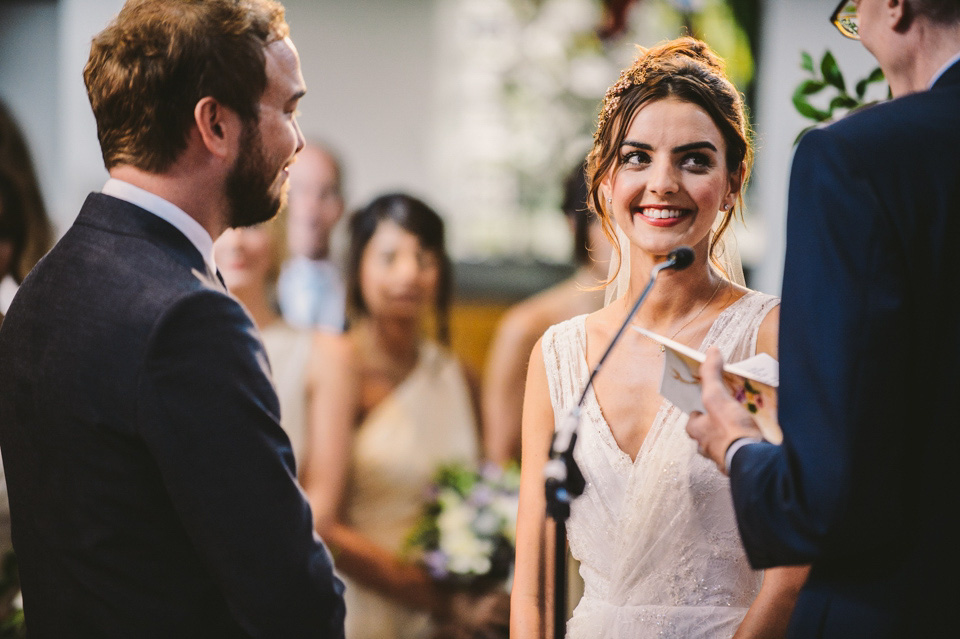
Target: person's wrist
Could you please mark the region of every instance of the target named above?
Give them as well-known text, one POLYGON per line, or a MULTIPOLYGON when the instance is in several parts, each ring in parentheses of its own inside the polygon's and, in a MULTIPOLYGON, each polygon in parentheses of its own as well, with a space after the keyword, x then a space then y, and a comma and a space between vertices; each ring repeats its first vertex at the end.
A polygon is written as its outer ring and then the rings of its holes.
POLYGON ((761 443, 764 441, 761 437, 750 435, 746 435, 735 438, 728 444, 723 457, 724 462, 723 473, 728 476, 734 458, 737 452, 743 447, 750 444, 761 443))

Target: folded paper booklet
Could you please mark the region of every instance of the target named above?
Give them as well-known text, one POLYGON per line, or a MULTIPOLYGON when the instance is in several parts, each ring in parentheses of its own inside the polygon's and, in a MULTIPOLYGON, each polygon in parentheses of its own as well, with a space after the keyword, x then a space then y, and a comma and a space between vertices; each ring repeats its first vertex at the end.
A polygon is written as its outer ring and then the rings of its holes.
MULTIPOLYGON (((779 382, 779 366, 777 361, 765 352, 736 363, 725 364, 723 379, 729 391, 753 416, 766 440, 778 444, 782 441, 782 433, 777 421, 777 389, 779 382)), ((664 364, 660 388, 660 394, 684 412, 704 411, 701 398, 701 379, 699 375, 700 365, 706 357, 701 352, 640 327, 631 328, 664 346, 664 364)))

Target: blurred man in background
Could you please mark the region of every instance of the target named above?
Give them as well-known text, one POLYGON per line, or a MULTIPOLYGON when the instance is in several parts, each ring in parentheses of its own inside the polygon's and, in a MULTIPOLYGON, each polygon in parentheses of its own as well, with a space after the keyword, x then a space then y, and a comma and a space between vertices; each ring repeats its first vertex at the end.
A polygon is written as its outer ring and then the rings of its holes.
POLYGON ((308 143, 301 152, 296 163, 290 168, 290 185, 287 221, 288 247, 292 257, 284 263, 278 284, 278 301, 285 320, 295 327, 342 331, 345 323, 345 289, 340 268, 330 259, 331 232, 344 213, 340 164, 330 150, 318 143, 308 143))

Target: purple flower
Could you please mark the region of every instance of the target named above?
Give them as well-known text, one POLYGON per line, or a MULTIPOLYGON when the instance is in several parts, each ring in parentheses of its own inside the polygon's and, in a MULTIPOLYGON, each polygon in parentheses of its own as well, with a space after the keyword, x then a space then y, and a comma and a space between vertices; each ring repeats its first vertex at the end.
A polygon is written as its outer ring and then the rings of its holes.
POLYGON ((424 488, 424 498, 426 502, 435 502, 440 492, 440 487, 436 484, 432 483, 424 488))
POLYGON ((447 557, 445 553, 439 550, 433 550, 425 553, 423 561, 429 572, 433 578, 438 580, 446 578, 449 574, 447 567, 447 557))
POLYGON ((490 462, 484 462, 481 467, 480 474, 481 478, 486 482, 491 483, 497 483, 501 478, 502 474, 502 470, 497 464, 490 462))
POLYGON ((468 503, 476 507, 481 508, 488 505, 492 502, 495 493, 489 485, 481 483, 476 485, 469 497, 468 503))

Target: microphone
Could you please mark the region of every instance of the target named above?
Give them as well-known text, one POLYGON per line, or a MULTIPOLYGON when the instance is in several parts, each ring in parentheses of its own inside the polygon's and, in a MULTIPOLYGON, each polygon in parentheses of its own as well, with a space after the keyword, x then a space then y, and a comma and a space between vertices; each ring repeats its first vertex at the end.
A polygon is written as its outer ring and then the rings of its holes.
POLYGON ((682 270, 691 265, 694 260, 695 255, 693 250, 686 246, 682 246, 669 253, 666 263, 673 262, 673 266, 662 266, 661 269, 666 268, 672 268, 675 270, 682 270))
POLYGON ((695 254, 691 248, 682 245, 669 253, 666 260, 658 264, 652 269, 649 281, 591 373, 580 397, 577 403, 563 421, 554 436, 551 447, 550 458, 544 468, 544 472, 548 514, 558 521, 565 520, 569 516, 570 502, 582 494, 585 487, 585 481, 573 457, 573 451, 576 441, 581 408, 588 391, 592 386, 594 379, 612 350, 651 291, 660 272, 667 269, 680 270, 685 269, 693 263, 695 254))

